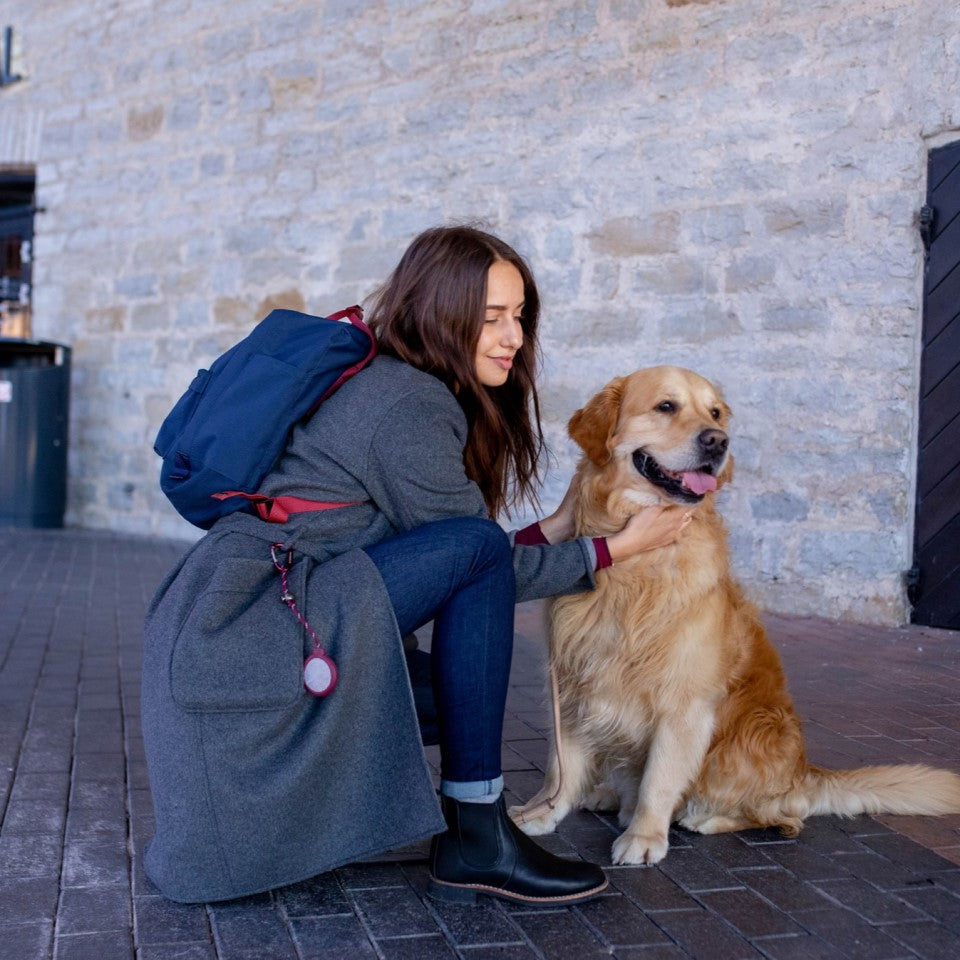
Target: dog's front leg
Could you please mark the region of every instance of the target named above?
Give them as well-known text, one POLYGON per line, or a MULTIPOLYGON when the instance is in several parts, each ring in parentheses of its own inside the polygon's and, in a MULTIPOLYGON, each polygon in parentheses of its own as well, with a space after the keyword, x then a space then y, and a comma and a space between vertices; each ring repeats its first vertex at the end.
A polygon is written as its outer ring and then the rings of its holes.
POLYGON ((589 756, 581 743, 570 731, 564 730, 561 737, 562 751, 562 779, 560 773, 561 765, 558 761, 556 744, 551 744, 551 751, 544 783, 540 791, 525 804, 511 807, 507 812, 524 833, 532 836, 550 833, 580 799, 586 782, 589 764, 589 756))
POLYGON ((638 791, 636 807, 627 829, 612 845, 613 864, 654 864, 663 859, 668 849, 668 832, 672 816, 684 792, 701 768, 713 731, 714 714, 711 706, 702 701, 694 701, 681 713, 662 717, 655 729, 638 791))

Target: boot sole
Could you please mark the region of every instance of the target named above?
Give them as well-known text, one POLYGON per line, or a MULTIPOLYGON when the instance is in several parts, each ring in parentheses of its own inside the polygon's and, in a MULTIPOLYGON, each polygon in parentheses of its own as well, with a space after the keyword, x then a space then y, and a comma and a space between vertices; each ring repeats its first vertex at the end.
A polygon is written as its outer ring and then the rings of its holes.
POLYGON ((503 889, 480 884, 454 884, 431 878, 427 887, 427 892, 432 898, 449 903, 468 904, 476 904, 480 895, 485 895, 513 902, 536 904, 558 904, 563 905, 580 903, 595 897, 608 887, 609 881, 605 879, 601 885, 579 893, 553 897, 538 897, 519 894, 503 889))

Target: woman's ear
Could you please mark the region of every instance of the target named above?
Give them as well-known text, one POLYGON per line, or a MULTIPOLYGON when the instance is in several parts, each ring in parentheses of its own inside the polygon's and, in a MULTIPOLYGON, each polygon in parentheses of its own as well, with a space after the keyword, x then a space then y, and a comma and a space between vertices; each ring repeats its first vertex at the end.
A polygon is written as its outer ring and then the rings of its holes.
POLYGON ((568 423, 568 432, 572 439, 579 444, 593 464, 603 467, 611 458, 610 439, 617 423, 622 395, 624 378, 620 377, 610 382, 583 407, 575 412, 568 423))

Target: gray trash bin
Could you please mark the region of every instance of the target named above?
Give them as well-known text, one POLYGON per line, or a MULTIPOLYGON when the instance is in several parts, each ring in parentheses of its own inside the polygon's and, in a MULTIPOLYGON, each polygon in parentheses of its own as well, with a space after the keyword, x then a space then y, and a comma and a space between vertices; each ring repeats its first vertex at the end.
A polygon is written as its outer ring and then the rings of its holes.
POLYGON ((66 501, 66 478, 70 368, 70 348, 61 344, 32 340, 0 338, 0 526, 53 528, 62 527, 66 501))

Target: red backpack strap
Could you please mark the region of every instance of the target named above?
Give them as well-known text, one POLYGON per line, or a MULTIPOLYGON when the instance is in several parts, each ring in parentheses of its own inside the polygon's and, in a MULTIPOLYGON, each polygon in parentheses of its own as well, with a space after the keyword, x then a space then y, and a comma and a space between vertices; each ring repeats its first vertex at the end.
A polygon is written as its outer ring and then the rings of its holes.
POLYGON ((322 402, 335 392, 345 381, 357 373, 371 361, 377 352, 377 343, 372 331, 363 319, 363 308, 358 305, 354 305, 331 315, 328 319, 337 321, 348 320, 354 326, 363 332, 369 339, 369 349, 365 357, 344 370, 316 402, 309 412, 308 416, 313 414, 322 402))
POLYGON ((251 494, 238 491, 227 491, 211 495, 218 500, 224 500, 236 496, 242 497, 250 501, 259 517, 263 520, 273 523, 285 523, 292 514, 333 509, 361 504, 368 501, 334 502, 313 501, 291 496, 268 497, 262 494, 251 494))

